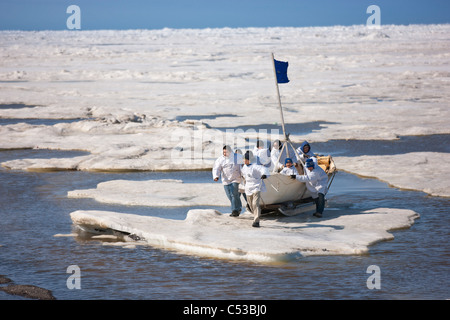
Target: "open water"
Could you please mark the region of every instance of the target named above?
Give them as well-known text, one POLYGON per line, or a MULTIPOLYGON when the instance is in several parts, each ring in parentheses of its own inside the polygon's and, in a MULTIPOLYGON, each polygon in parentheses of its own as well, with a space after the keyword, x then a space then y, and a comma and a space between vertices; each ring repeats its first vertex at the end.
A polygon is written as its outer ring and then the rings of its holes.
MULTIPOLYGON (((392 231, 396 239, 373 244, 368 254, 348 256, 326 256, 306 257, 287 263, 272 265, 204 258, 161 250, 146 246, 138 246, 134 249, 108 245, 99 240, 89 240, 76 237, 55 237, 56 234, 70 234, 73 228, 69 213, 81 209, 94 209, 160 216, 175 219, 184 219, 189 208, 151 208, 101 204, 91 199, 67 199, 67 191, 78 189, 93 188, 100 182, 118 179, 135 180, 165 178, 175 178, 190 182, 211 181, 210 171, 176 172, 100 173, 70 171, 48 172, 34 172, 12 171, 0 167, 0 273, 18 284, 27 284, 49 289, 57 299, 234 299, 450 299, 450 252, 449 248, 450 198, 431 197, 419 192, 399 190, 373 179, 365 179, 339 171, 327 196, 328 210, 358 213, 369 209, 383 207, 412 209, 421 215, 411 228, 392 231), (67 289, 67 278, 72 275, 66 271, 69 265, 78 265, 81 271, 81 289, 67 289), (381 289, 368 289, 367 280, 371 274, 366 271, 370 265, 378 265, 381 276, 381 289)), ((0 163, 11 159, 37 157, 76 156, 79 152, 62 152, 43 150, 11 150, 0 152, 0 163)), ((346 144, 337 141, 346 147, 346 156, 383 147, 385 142, 377 141, 346 144)), ((419 137, 408 137, 396 142, 403 145, 416 144, 419 137)), ((448 141, 448 136, 435 136, 430 141, 437 141, 435 149, 442 148, 441 139, 448 141)), ((315 151, 327 152, 331 145, 316 145, 315 151)), ((0 292, 0 299, 24 299, 0 292)), ((215 208, 224 211, 229 208, 215 208)), ((428 143, 427 148, 434 148, 428 143)))

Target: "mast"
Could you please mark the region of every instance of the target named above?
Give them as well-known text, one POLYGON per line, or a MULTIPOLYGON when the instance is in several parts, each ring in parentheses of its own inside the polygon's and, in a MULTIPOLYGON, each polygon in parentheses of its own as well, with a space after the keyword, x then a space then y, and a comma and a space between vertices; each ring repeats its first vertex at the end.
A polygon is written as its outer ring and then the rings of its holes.
MULTIPOLYGON (((282 124, 282 128, 284 137, 284 141, 282 150, 279 157, 280 158, 284 149, 286 149, 286 153, 287 157, 290 157, 288 145, 290 145, 294 151, 295 156, 299 159, 301 158, 300 157, 295 148, 290 140, 288 135, 286 134, 285 127, 284 118, 281 101, 278 82, 277 77, 275 62, 274 55, 272 52, 271 54, 273 65, 275 82, 277 91, 278 100, 281 118, 282 124)), ((305 170, 305 165, 303 161, 299 160, 300 163, 303 167, 305 170)))

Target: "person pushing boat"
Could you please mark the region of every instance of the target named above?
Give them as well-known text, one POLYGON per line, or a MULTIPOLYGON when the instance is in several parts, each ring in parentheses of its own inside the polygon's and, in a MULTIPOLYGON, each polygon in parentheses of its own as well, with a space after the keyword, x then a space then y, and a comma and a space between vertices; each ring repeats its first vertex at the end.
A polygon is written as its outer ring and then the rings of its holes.
POLYGON ((316 211, 313 215, 319 218, 323 216, 322 215, 324 210, 325 200, 325 194, 327 193, 327 189, 328 177, 324 170, 320 166, 316 165, 312 159, 306 159, 306 169, 303 175, 295 175, 296 180, 301 182, 305 182, 306 186, 312 197, 316 205, 316 211))

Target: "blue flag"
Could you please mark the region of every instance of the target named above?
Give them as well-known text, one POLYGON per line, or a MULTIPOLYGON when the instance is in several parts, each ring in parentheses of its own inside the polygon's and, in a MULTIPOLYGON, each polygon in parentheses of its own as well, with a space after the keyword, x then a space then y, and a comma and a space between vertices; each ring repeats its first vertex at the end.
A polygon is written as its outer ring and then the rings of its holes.
POLYGON ((287 74, 288 62, 279 61, 274 59, 276 74, 277 79, 277 83, 288 83, 289 81, 287 74))

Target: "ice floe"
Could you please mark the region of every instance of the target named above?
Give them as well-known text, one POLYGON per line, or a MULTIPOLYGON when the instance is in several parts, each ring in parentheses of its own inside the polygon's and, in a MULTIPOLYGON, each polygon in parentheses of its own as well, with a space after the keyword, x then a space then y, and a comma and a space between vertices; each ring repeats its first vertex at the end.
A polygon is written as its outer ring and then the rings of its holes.
POLYGON ((419 215, 412 210, 381 208, 377 208, 356 214, 346 215, 338 215, 328 214, 327 218, 321 219, 294 217, 285 217, 281 219, 266 219, 262 221, 260 229, 251 228, 252 215, 246 213, 237 218, 233 218, 216 210, 206 209, 189 210, 185 220, 176 220, 104 211, 77 211, 70 213, 73 224, 84 227, 91 227, 116 230, 130 235, 140 243, 186 254, 234 260, 243 260, 266 263, 291 261, 304 256, 319 255, 345 255, 364 254, 368 252, 369 246, 379 241, 394 239, 389 230, 410 227, 419 215))
POLYGON ((159 180, 132 181, 122 180, 114 180, 100 183, 95 189, 76 190, 68 192, 68 197, 73 198, 92 198, 99 202, 126 205, 136 205, 162 207, 193 206, 229 206, 229 202, 224 193, 223 187, 222 183, 184 183, 180 180, 165 179, 159 180))
POLYGON ((450 174, 446 166, 450 161, 450 153, 424 152, 414 152, 412 153, 376 156, 342 157, 335 157, 335 163, 340 169, 363 176, 377 178, 399 188, 417 190, 421 191, 434 196, 450 197, 449 183, 450 179, 450 174))

